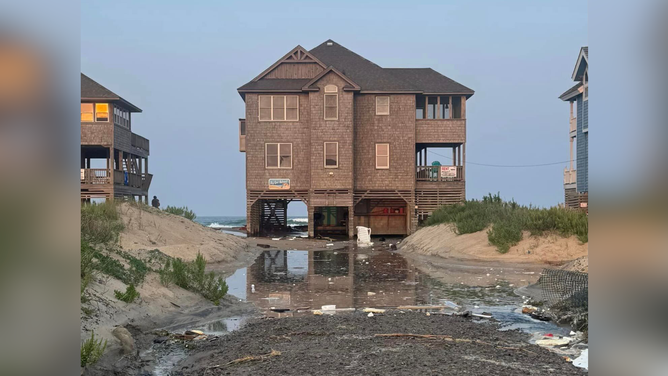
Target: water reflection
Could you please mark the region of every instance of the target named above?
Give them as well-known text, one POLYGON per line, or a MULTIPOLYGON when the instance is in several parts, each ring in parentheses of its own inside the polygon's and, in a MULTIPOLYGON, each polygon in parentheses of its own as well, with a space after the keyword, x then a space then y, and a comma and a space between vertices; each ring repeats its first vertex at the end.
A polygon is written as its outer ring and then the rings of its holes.
POLYGON ((252 302, 261 309, 267 311, 272 307, 290 310, 293 316, 298 309, 318 309, 324 305, 334 305, 338 308, 385 307, 393 307, 409 304, 416 304, 418 272, 400 255, 384 251, 365 254, 349 249, 342 251, 295 251, 273 250, 263 252, 247 272, 246 294, 247 300, 252 302))

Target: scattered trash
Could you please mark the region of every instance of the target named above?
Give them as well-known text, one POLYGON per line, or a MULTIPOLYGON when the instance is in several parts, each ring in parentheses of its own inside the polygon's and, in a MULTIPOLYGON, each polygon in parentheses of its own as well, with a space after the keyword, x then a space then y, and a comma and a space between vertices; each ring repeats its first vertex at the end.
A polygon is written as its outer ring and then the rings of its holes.
POLYGON ((272 238, 273 241, 277 241, 281 240, 280 236, 279 238, 272 238))
POLYGON ((522 308, 522 313, 525 314, 530 314, 537 311, 538 309, 539 308, 529 305, 524 305, 522 308))
POLYGON ((551 347, 568 345, 572 340, 570 337, 565 337, 561 338, 552 338, 537 340, 536 343, 537 345, 545 347, 551 347))
POLYGON ((199 330, 187 330, 183 333, 186 335, 202 335, 205 333, 199 330))
POLYGON ((487 319, 491 319, 492 317, 491 313, 489 313, 483 312, 482 314, 472 313, 471 314, 472 317, 475 317, 487 319))
POLYGON ((255 285, 253 284, 251 284, 251 293, 255 293, 255 285))
POLYGON ((373 244, 370 237, 371 233, 371 229, 367 227, 362 226, 358 226, 356 227, 357 231, 357 242, 358 246, 365 247, 367 247, 373 245, 373 244))
POLYGON ((373 312, 369 312, 367 316, 369 317, 373 317, 374 316, 373 312))
POLYGON ((336 309, 336 305, 323 305, 321 308, 322 311, 335 311, 336 309))
POLYGON ((313 313, 315 315, 323 315, 323 312, 319 310, 314 310, 313 313))
POLYGON ((369 291, 368 293, 367 291, 367 295, 370 296, 376 295, 376 293, 374 292, 369 291))
POLYGON ((175 303, 171 302, 169 303, 178 308, 181 308, 181 306, 175 303))
POLYGON ((577 367, 588 369, 588 349, 584 349, 581 353, 580 356, 573 360, 572 364, 577 367))
POLYGON ((426 316, 430 316, 431 315, 428 311, 426 314, 426 316))
POLYGON ((374 313, 378 314, 381 313, 381 314, 386 312, 386 310, 385 309, 369 308, 364 308, 363 311, 365 313, 374 313))
POLYGON ((271 246, 267 244, 257 244, 258 247, 263 248, 270 248, 271 246))
POLYGON ((335 244, 331 243, 327 243, 329 244, 326 244, 326 246, 332 246, 335 244))
POLYGON ((390 244, 389 248, 391 249, 389 250, 397 250, 397 248, 396 244, 390 244))

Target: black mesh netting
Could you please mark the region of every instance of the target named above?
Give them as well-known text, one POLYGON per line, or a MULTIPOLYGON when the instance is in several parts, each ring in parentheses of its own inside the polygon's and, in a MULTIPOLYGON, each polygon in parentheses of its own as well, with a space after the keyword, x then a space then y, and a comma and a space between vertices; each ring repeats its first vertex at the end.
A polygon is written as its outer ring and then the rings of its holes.
POLYGON ((547 305, 560 310, 574 312, 586 312, 588 309, 588 274, 572 271, 549 269, 544 269, 538 283, 542 290, 543 294, 543 298, 547 305))

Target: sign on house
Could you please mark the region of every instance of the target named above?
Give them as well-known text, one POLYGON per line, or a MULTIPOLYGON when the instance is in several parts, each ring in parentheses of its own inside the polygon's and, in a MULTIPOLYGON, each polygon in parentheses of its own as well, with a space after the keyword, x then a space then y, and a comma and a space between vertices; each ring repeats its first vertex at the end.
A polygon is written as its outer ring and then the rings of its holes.
POLYGON ((269 189, 272 190, 285 190, 290 189, 290 179, 269 179, 269 189))
POLYGON ((453 178, 457 177, 457 167, 455 166, 441 166, 441 177, 446 178, 453 178))

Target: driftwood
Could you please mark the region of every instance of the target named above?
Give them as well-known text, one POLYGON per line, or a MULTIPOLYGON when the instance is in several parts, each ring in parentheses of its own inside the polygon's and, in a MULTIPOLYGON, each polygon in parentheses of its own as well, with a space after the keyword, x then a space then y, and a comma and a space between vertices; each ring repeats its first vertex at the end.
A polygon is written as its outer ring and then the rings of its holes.
MULTIPOLYGON (((236 359, 229 362, 224 365, 226 366, 253 361, 265 360, 277 356, 281 356, 281 351, 271 350, 271 352, 267 354, 259 355, 252 355, 236 359)), ((215 365, 206 369, 220 368, 222 365, 215 365)))

